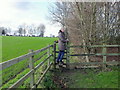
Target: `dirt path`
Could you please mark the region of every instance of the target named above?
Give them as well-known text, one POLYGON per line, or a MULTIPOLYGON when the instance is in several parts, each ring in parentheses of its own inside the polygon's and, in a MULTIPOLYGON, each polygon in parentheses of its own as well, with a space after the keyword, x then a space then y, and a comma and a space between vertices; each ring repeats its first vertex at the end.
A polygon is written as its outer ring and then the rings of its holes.
POLYGON ((117 74, 115 74, 116 73, 118 72, 116 70, 115 73, 114 72, 114 70, 112 74, 111 71, 113 69, 108 68, 106 71, 102 72, 101 68, 91 69, 82 69, 78 68, 80 69, 73 69, 69 70, 65 69, 60 69, 62 70, 58 69, 56 70, 54 78, 54 82, 59 86, 57 87, 64 88, 102 88, 100 87, 106 88, 110 87, 111 88, 118 87, 118 82, 116 82, 118 78, 117 77, 118 77, 117 74), (99 83, 99 79, 101 80, 99 83), (114 77, 116 77, 116 78, 115 80, 114 77), (103 81, 102 79, 103 77, 103 81), (115 75, 112 75, 113 74, 115 75), (112 79, 109 79, 110 78, 112 79))

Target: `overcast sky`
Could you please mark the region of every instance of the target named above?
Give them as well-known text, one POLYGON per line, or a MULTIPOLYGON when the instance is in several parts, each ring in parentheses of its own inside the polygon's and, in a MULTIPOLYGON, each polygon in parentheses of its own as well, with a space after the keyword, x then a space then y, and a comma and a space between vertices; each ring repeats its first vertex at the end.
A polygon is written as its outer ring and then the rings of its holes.
MULTIPOLYGON (((48 16, 48 8, 54 3, 49 1, 51 0, 1 0, 0 1, 0 26, 9 27, 13 29, 11 30, 16 30, 18 26, 24 23, 28 24, 29 25, 33 24, 38 25, 42 23, 45 24, 46 28, 45 36, 49 36, 51 34, 56 35, 57 37, 58 31, 60 28, 60 26, 56 25, 50 24, 50 21, 45 17, 48 16)), ((52 0, 53 1, 55 0, 52 0)))

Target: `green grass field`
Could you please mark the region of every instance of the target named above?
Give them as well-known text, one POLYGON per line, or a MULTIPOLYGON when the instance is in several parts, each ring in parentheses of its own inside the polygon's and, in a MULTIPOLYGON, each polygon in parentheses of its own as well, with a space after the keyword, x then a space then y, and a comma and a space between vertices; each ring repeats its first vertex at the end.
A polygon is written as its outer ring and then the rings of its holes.
POLYGON ((30 49, 37 50, 47 46, 47 45, 52 44, 53 44, 53 42, 58 38, 49 38, 43 37, 45 38, 39 37, 9 37, 3 36, 2 39, 2 62, 6 61, 13 58, 17 57, 24 54, 28 53, 30 49))
MULTIPOLYGON (((14 37, 3 36, 2 39, 2 61, 0 62, 3 62, 17 57, 28 53, 30 49, 35 50, 37 50, 45 47, 49 45, 49 44, 53 44, 54 41, 58 39, 56 38, 47 38, 43 37, 45 38, 39 37, 16 37, 12 36, 14 37)), ((2 88, 7 88, 17 81, 19 79, 28 72, 29 72, 29 68, 27 67, 29 63, 29 59, 25 59, 27 60, 24 60, 10 67, 3 70, 2 73, 2 81, 3 85, 2 88), (16 75, 17 74, 19 75, 16 75)), ((26 88, 24 87, 29 87, 28 81, 29 83, 29 77, 25 82, 25 84, 19 87, 26 88)), ((35 66, 39 63, 44 59, 47 57, 45 56, 44 55, 43 59, 39 60, 34 63, 35 66)), ((39 54, 34 57, 35 59, 39 57, 41 54, 47 52, 45 51, 40 54, 39 54)), ((37 81, 37 76, 36 79, 37 81)))

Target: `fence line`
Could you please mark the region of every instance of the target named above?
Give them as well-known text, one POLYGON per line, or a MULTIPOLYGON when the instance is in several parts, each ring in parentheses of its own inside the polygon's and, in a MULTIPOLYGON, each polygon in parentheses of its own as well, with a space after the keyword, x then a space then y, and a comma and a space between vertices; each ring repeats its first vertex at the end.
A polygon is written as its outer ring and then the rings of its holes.
POLYGON ((0 68, 0 70, 2 70, 11 66, 17 63, 30 57, 43 51, 44 51, 50 47, 54 46, 52 45, 50 45, 46 47, 39 50, 34 51, 24 55, 18 57, 4 62, 0 63, 0 67, 1 67, 3 68, 0 68), (3 67, 3 66, 4 66, 5 67, 3 67))
POLYGON ((77 48, 82 47, 80 48, 85 47, 92 47, 90 48, 95 47, 93 48, 98 47, 120 47, 120 45, 94 45, 90 46, 86 45, 72 45, 68 47, 72 48, 76 48, 79 47, 77 48))
POLYGON ((119 64, 120 62, 120 61, 116 61, 112 62, 114 61, 108 61, 110 62, 106 61, 107 56, 119 56, 120 54, 120 53, 107 53, 107 48, 110 47, 118 47, 118 51, 120 49, 120 45, 94 45, 90 46, 86 45, 87 46, 83 45, 79 45, 81 46, 75 45, 71 45, 73 46, 69 46, 69 48, 81 48, 85 47, 94 48, 99 48, 97 47, 103 48, 102 51, 102 53, 94 53, 80 54, 72 54, 70 55, 69 53, 69 56, 103 56, 103 62, 88 62, 74 63, 69 63, 71 66, 73 64, 78 65, 82 64, 83 65, 87 65, 85 64, 89 65, 93 64, 91 65, 96 64, 102 64, 105 69, 107 63, 108 64, 119 64))
POLYGON ((21 78, 11 86, 7 89, 9 89, 16 88, 20 86, 26 79, 30 77, 30 87, 32 88, 34 88, 32 87, 37 88, 38 84, 40 83, 42 79, 50 68, 53 63, 51 62, 50 61, 50 57, 54 55, 52 54, 50 54, 50 47, 54 48, 53 47, 53 45, 48 45, 47 47, 34 51, 33 50, 29 50, 29 53, 18 57, 4 62, 0 63, 0 67, 3 67, 1 68, 0 69, 1 70, 3 70, 15 64, 28 58, 29 58, 29 65, 30 71, 21 78), (47 60, 48 62, 49 63, 47 68, 44 72, 43 74, 37 82, 38 83, 35 83, 35 79, 34 74, 36 70, 46 62, 47 60), (46 58, 40 63, 36 66, 34 68, 34 62, 35 62, 40 59, 45 55, 47 55, 48 53, 48 57, 46 58), (46 51, 44 50, 49 50, 46 52, 38 58, 36 59, 34 59, 34 55, 41 53, 42 51, 46 51))
MULTIPOLYGON (((33 88, 37 88, 37 86, 38 86, 45 75, 50 68, 53 63, 54 67, 55 70, 56 66, 56 53, 57 53, 59 52, 55 50, 57 50, 56 48, 56 44, 57 44, 55 41, 53 45, 49 45, 46 47, 35 51, 31 50, 30 50, 28 54, 23 55, 16 58, 12 59, 11 60, 0 63, 0 67, 3 67, 1 68, 0 69, 1 70, 3 70, 17 63, 26 59, 27 58, 29 58, 29 63, 30 71, 20 79, 11 86, 10 87, 9 89, 16 88, 20 86, 26 79, 30 77, 30 87, 33 88), (38 80, 36 84, 35 82, 34 78, 35 80, 34 74, 36 70, 46 62, 47 61, 48 61, 47 68, 43 73, 41 77, 38 80), (47 55, 47 57, 41 62, 36 66, 34 68, 34 62, 35 62, 43 57, 45 55, 47 55), (44 51, 47 50, 46 52, 42 54, 39 58, 35 59, 34 60, 34 55, 41 53, 43 51, 44 51), (52 57, 53 55, 53 60, 54 58, 53 62, 50 61, 50 57, 52 57), (51 48, 52 47, 53 51, 52 49, 52 53, 50 53, 51 48)), ((120 45, 101 45, 85 46, 69 46, 69 43, 67 43, 67 49, 65 53, 66 53, 66 58, 62 58, 65 59, 66 59, 66 66, 68 69, 70 65, 74 64, 78 65, 78 64, 80 65, 81 63, 81 65, 102 64, 105 68, 106 64, 119 64, 119 62, 109 62, 111 61, 107 62, 106 60, 106 56, 119 56, 120 54, 120 53, 107 53, 106 51, 108 46, 109 47, 119 47, 120 49, 120 45), (91 62, 75 63, 70 63, 70 59, 69 61, 70 56, 98 56, 103 56, 103 62, 91 62), (84 48, 82 47, 87 47, 94 48, 99 47, 103 48, 102 53, 96 53, 80 54, 73 54, 71 55, 70 52, 70 48, 84 48)))
MULTIPOLYGON (((69 66, 74 64, 75 65, 91 65, 100 64, 104 66, 102 67, 106 67, 106 64, 111 64, 115 65, 120 63, 119 61, 113 61, 115 62, 112 61, 108 61, 110 62, 106 61, 106 57, 109 56, 119 56, 120 54, 120 53, 107 53, 106 51, 108 47, 116 47, 120 48, 120 45, 104 45, 106 44, 102 45, 94 45, 90 46, 86 45, 72 45, 70 46, 68 42, 67 44, 67 49, 65 53, 66 53, 66 58, 62 58, 65 59, 66 59, 66 67, 69 68, 69 66), (69 58, 72 56, 103 56, 103 61, 101 62, 88 62, 74 63, 70 63, 70 62, 69 58), (82 47, 96 48, 98 47, 103 48, 102 53, 89 53, 85 54, 87 53, 83 54, 70 54, 70 48, 84 48, 82 47)), ((58 51, 56 51, 56 44, 58 43, 54 42, 54 62, 56 59, 56 53, 60 52, 58 51)), ((55 67, 56 69, 56 64, 55 67)))

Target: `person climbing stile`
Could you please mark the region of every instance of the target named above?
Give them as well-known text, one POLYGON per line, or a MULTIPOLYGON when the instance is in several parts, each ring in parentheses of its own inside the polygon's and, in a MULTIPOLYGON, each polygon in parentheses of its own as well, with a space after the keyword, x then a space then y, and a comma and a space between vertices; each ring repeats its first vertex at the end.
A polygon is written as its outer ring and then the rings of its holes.
POLYGON ((59 52, 58 56, 56 60, 56 64, 63 65, 67 65, 63 62, 62 58, 63 59, 66 48, 66 44, 68 41, 68 40, 65 36, 64 29, 60 29, 62 30, 59 30, 58 35, 59 40, 58 41, 58 46, 59 52))

